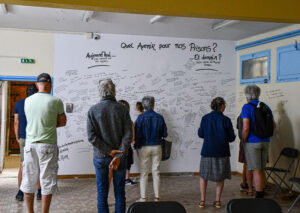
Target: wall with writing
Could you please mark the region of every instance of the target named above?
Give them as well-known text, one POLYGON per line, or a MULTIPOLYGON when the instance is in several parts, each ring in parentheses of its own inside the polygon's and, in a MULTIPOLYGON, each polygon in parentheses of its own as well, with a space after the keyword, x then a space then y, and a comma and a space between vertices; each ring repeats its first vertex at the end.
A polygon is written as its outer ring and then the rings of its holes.
MULTIPOLYGON (((224 97, 227 103, 225 114, 235 121, 235 105, 236 95, 234 42, 226 41, 139 36, 102 34, 100 40, 87 39, 83 36, 55 34, 54 73, 54 95, 62 99, 65 104, 73 104, 73 113, 67 113, 68 125, 58 130, 59 160, 59 174, 91 174, 95 172, 92 162, 93 153, 92 146, 88 143, 86 129, 87 110, 99 101, 97 86, 100 79, 111 78, 116 84, 118 100, 123 99, 129 101, 131 108, 131 117, 134 122, 137 116, 135 109, 136 102, 141 100, 144 95, 152 95, 156 98, 155 110, 164 116, 168 128, 169 138, 173 143, 171 159, 161 164, 161 172, 199 172, 200 152, 202 145, 202 139, 198 138, 197 133, 200 123, 201 117, 205 114, 210 112, 210 103, 213 98, 219 96, 224 97)), ((230 144, 233 158, 232 163, 232 170, 235 171, 236 163, 237 143, 230 144)), ((138 172, 138 160, 136 155, 132 172, 138 172)))
MULTIPOLYGON (((300 150, 300 109, 299 111, 300 101, 299 96, 300 86, 299 82, 276 83, 277 69, 277 48, 283 46, 295 44, 295 40, 300 41, 300 36, 295 37, 289 38, 282 40, 239 51, 237 52, 238 62, 236 66, 239 67, 239 56, 270 49, 271 51, 271 82, 268 84, 261 84, 257 85, 261 88, 261 93, 260 100, 269 105, 273 112, 275 121, 276 121, 277 125, 274 135, 271 139, 269 155, 270 165, 273 165, 283 147, 293 147, 300 150)), ((282 29, 245 39, 237 42, 238 45, 278 35, 300 29, 300 25, 293 25, 282 29)), ((245 86, 240 86, 237 80, 237 114, 239 114, 243 105, 247 102, 243 92, 245 86)), ((287 161, 280 165, 283 168, 287 168, 287 161)), ((242 165, 238 164, 238 170, 242 172, 242 165)), ((238 68, 237 77, 239 80, 239 68, 238 68)), ((300 171, 298 168, 298 176, 300 175, 300 171)))

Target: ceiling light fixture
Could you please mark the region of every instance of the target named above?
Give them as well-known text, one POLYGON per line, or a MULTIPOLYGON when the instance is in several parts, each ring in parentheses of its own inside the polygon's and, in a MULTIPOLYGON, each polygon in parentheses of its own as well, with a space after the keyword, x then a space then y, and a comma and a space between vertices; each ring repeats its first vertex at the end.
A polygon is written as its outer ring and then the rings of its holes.
POLYGON ((8 12, 7 8, 5 4, 0 4, 0 12, 4 14, 7 14, 8 12))
POLYGON ((218 22, 214 24, 213 24, 211 28, 214 30, 216 30, 224 27, 227 26, 231 25, 235 23, 240 22, 239 20, 223 20, 219 22, 218 22))
POLYGON ((149 24, 152 24, 159 21, 165 17, 166 16, 157 15, 155 16, 152 18, 151 18, 149 22, 151 23, 149 24))
POLYGON ((85 22, 88 22, 92 17, 94 13, 94 11, 85 11, 83 17, 83 19, 81 19, 85 22))

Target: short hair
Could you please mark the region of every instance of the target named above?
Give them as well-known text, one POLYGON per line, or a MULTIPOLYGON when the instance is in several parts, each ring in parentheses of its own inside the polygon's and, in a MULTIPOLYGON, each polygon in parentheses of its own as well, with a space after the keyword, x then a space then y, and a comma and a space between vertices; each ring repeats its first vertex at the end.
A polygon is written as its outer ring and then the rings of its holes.
POLYGON ((137 102, 136 104, 136 108, 139 112, 143 112, 144 110, 144 108, 141 102, 137 102))
POLYGON ((27 97, 28 97, 38 92, 38 90, 35 84, 31 84, 27 86, 26 93, 27 97))
POLYGON ((125 100, 120 100, 117 102, 123 105, 127 108, 128 111, 130 111, 130 107, 129 103, 125 100))
POLYGON ((247 100, 258 99, 260 95, 261 90, 260 89, 257 85, 254 84, 246 86, 246 88, 244 90, 245 95, 247 99, 247 100))
POLYGON ((144 109, 149 110, 154 109, 154 106, 155 100, 153 96, 145 96, 145 98, 144 96, 142 100, 142 104, 144 108, 144 109))
POLYGON ((99 83, 98 88, 100 97, 112 96, 115 97, 116 95, 115 85, 112 81, 111 79, 106 79, 104 80, 100 80, 99 83))
POLYGON ((219 111, 221 109, 222 105, 226 105, 226 104, 225 100, 221 97, 217 97, 213 99, 211 103, 211 109, 217 111, 219 111))

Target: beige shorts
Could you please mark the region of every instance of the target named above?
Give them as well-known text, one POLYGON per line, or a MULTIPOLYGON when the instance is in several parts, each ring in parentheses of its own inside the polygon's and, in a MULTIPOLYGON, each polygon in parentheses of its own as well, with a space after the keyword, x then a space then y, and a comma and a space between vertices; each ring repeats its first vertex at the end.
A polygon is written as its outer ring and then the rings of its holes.
POLYGON ((21 138, 19 140, 20 154, 20 158, 22 163, 24 160, 24 154, 25 140, 27 139, 21 138))
POLYGON ((58 149, 57 144, 37 143, 32 143, 30 144, 26 144, 24 151, 23 173, 22 178, 22 183, 20 188, 23 192, 28 193, 35 193, 37 190, 37 181, 40 175, 40 180, 42 195, 47 195, 52 194, 55 190, 57 186, 58 161, 58 149))
POLYGON ((244 144, 245 155, 247 164, 247 169, 250 170, 260 170, 265 168, 267 163, 269 146, 269 142, 265 142, 251 143, 248 142, 244 144))

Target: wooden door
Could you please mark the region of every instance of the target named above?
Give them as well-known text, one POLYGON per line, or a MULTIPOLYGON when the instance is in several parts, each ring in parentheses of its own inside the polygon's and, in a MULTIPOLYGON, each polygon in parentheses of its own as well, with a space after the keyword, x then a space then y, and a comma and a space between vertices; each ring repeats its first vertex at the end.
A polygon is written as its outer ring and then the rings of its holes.
POLYGON ((19 81, 12 81, 10 82, 9 97, 9 137, 8 154, 19 154, 20 152, 19 145, 17 141, 16 140, 14 129, 14 109, 16 102, 17 102, 22 99, 26 98, 26 91, 27 87, 29 84, 33 84, 35 82, 19 81))

